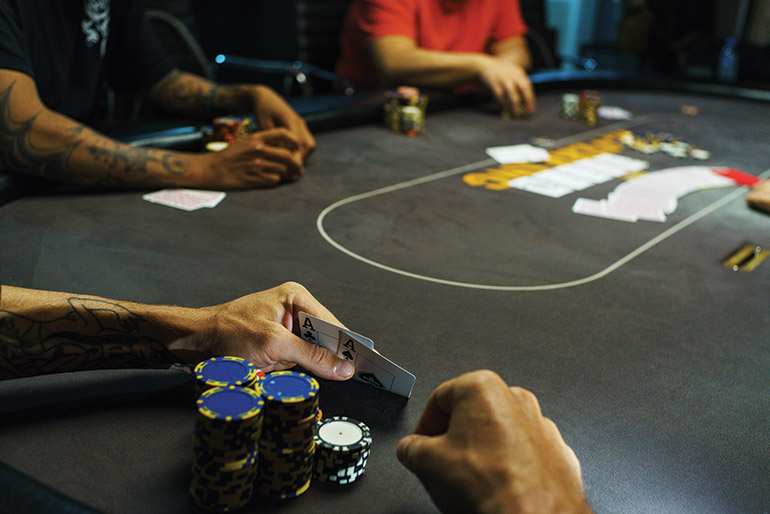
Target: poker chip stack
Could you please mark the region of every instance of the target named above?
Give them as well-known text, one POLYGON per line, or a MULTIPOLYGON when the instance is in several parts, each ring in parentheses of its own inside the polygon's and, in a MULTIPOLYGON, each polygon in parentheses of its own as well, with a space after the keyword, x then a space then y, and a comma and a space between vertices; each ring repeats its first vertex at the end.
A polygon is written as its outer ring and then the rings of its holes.
POLYGON ((231 143, 235 141, 246 137, 255 131, 253 122, 249 117, 229 115, 217 117, 213 119, 213 140, 231 143))
POLYGON ((266 375, 250 362, 243 358, 226 356, 212 358, 202 361, 195 366, 194 371, 196 380, 195 385, 198 395, 209 389, 216 387, 238 386, 243 387, 253 387, 258 379, 266 375))
POLYGON ((577 94, 571 93, 567 93, 562 96, 561 103, 561 117, 571 120, 575 120, 578 119, 580 112, 580 98, 577 94))
POLYGON ((706 160, 710 158, 710 153, 706 150, 699 148, 684 140, 667 133, 655 132, 636 133, 626 130, 619 135, 618 140, 628 148, 647 154, 651 154, 662 152, 676 158, 683 158, 690 157, 700 160, 706 160))
POLYGON ((192 477, 189 494, 196 506, 206 511, 227 512, 245 506, 253 497, 258 468, 258 443, 261 435, 264 401, 254 389, 236 386, 210 388, 201 394, 197 402, 198 411, 194 431, 192 477))
POLYGON ((214 118, 211 125, 202 127, 201 132, 201 138, 203 145, 207 151, 214 152, 220 151, 225 149, 236 140, 244 138, 256 131, 256 126, 251 118, 244 116, 227 115, 214 118))
POLYGON ((265 403, 262 436, 259 442, 259 460, 256 489, 260 495, 272 498, 283 499, 299 496, 309 488, 312 475, 315 445, 313 437, 317 423, 319 384, 315 379, 304 373, 289 371, 282 371, 269 374, 257 384, 257 388, 261 393, 265 403))
POLYGON ((372 442, 371 432, 365 423, 347 417, 336 416, 322 420, 318 425, 314 439, 316 447, 315 452, 315 460, 313 468, 313 480, 319 482, 335 483, 341 485, 351 484, 364 473, 372 442))
POLYGON ((601 93, 596 91, 586 90, 581 93, 579 100, 579 115, 582 120, 590 126, 596 125, 598 121, 598 111, 601 104, 601 93))
POLYGON ((394 132, 404 133, 411 136, 421 133, 424 128, 425 120, 425 116, 428 100, 426 96, 421 94, 418 88, 406 86, 400 86, 396 90, 386 91, 385 95, 384 114, 384 124, 394 132))
POLYGON ((524 97, 519 97, 517 101, 517 109, 513 109, 513 103, 508 99, 503 100, 503 103, 501 111, 501 115, 502 119, 510 120, 517 118, 525 118, 531 114, 528 108, 524 97))

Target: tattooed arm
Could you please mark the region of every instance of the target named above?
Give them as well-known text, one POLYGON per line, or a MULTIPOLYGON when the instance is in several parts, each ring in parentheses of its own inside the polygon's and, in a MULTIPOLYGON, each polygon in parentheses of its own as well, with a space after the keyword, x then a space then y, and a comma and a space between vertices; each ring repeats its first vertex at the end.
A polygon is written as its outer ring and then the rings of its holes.
POLYGON ((63 115, 45 107, 39 97, 34 79, 25 74, 0 68, 0 171, 41 176, 49 179, 88 185, 116 187, 152 187, 170 185, 188 187, 232 189, 270 186, 298 176, 302 173, 301 157, 290 148, 299 148, 299 140, 284 127, 259 133, 238 142, 226 150, 215 154, 195 154, 148 148, 136 148, 113 140, 63 115))
POLYGON ((345 381, 353 375, 352 365, 329 350, 302 340, 298 337, 298 312, 304 311, 338 324, 338 320, 303 287, 295 283, 286 283, 275 288, 243 297, 228 303, 198 309, 117 301, 93 296, 34 290, 5 286, 0 291, 0 379, 90 369, 142 367, 166 367, 175 362, 196 362, 214 355, 232 355, 247 358, 264 371, 286 369, 298 364, 323 378, 345 381))
POLYGON ((158 82, 149 93, 150 100, 160 107, 175 112, 204 117, 210 116, 214 113, 239 113, 254 114, 258 125, 262 130, 285 126, 298 139, 302 158, 306 158, 317 146, 305 122, 276 92, 267 86, 246 84, 216 85, 201 77, 188 73, 175 70, 158 82))

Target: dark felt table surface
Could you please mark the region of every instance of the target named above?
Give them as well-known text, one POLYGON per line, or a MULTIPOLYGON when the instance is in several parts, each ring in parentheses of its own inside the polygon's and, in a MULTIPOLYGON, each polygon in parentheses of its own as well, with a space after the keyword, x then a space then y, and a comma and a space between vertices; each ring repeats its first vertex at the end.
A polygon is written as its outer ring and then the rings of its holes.
MULTIPOLYGON (((197 306, 219 303, 293 279, 305 285, 350 328, 374 339, 377 349, 418 376, 410 401, 359 383, 321 383, 321 405, 325 415, 347 415, 368 423, 375 439, 366 474, 349 489, 312 488, 304 496, 280 504, 257 500, 243 512, 436 512, 421 484, 395 461, 395 443, 413 428, 431 391, 444 380, 473 369, 490 368, 536 394, 582 462, 588 499, 598 513, 763 512, 770 509, 770 345, 770 263, 749 274, 726 269, 719 262, 744 240, 770 246, 770 218, 745 207, 743 188, 727 187, 685 196, 665 223, 627 223, 572 214, 571 207, 578 195, 599 200, 620 183, 616 180, 557 200, 516 190, 494 191, 465 184, 463 175, 495 166, 483 152, 486 147, 530 142, 534 136, 549 136, 561 147, 625 127, 670 132, 711 151, 709 166, 730 166, 759 176, 770 168, 770 104, 679 93, 603 90, 604 104, 622 106, 636 115, 630 122, 601 121, 596 128, 557 118, 559 99, 564 90, 541 93, 537 114, 525 120, 504 121, 487 105, 431 113, 424 134, 410 139, 373 124, 317 134, 318 146, 301 181, 275 189, 229 193, 217 208, 186 212, 145 202, 139 192, 52 194, 22 198, 0 207, 0 284, 94 294, 118 299, 197 306), (699 105, 702 114, 695 119, 680 114, 682 104, 699 105)), ((4 491, 34 491, 15 471, 94 509, 107 512, 186 513, 194 411, 184 375, 178 371, 104 371, 12 380, 1 383, 0 460, 14 470, 0 473, 4 491)), ((625 151, 626 155, 650 160, 652 170, 701 162, 625 151)))

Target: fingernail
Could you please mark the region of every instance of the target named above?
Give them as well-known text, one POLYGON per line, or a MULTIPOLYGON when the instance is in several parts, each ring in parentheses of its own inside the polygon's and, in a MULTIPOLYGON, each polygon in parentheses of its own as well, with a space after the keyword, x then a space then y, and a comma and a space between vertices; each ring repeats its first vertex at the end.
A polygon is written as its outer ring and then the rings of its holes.
POLYGON ((340 359, 334 369, 334 373, 338 376, 345 379, 352 377, 353 373, 355 372, 355 368, 350 362, 346 360, 340 359))

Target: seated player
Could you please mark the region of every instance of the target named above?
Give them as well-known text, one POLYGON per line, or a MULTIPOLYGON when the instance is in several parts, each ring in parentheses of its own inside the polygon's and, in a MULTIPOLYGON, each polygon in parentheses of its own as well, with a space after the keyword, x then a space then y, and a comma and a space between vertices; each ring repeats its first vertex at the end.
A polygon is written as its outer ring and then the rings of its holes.
POLYGON ((531 66, 531 58, 524 36, 527 29, 521 16, 518 0, 353 0, 346 19, 341 40, 341 55, 336 67, 337 74, 350 80, 353 87, 361 90, 406 85, 428 88, 450 88, 478 81, 486 86, 502 106, 510 106, 517 115, 524 107, 530 112, 535 109, 534 90, 525 70, 531 66))
POLYGON ((216 85, 200 77, 175 70, 144 17, 138 0, 87 0, 75 1, 45 0, 0 0, 0 143, 0 171, 39 176, 55 180, 97 186, 146 188, 171 185, 189 187, 227 189, 272 186, 301 176, 305 160, 316 146, 304 120, 272 89, 258 85, 216 85), (135 147, 112 140, 83 124, 95 122, 107 83, 114 89, 142 91, 151 103, 167 111, 211 119, 216 113, 253 114, 261 131, 216 154, 195 154, 135 147))
MULTIPOLYGON (((217 354, 245 357, 264 371, 287 369, 297 364, 324 379, 347 380, 355 372, 350 363, 324 348, 304 341, 296 335, 298 312, 304 311, 339 325, 339 321, 304 288, 297 283, 287 283, 272 289, 246 296, 221 305, 199 308, 145 305, 90 296, 0 286, 0 379, 90 369, 141 367, 166 367, 178 361, 197 362, 217 354)), ((430 398, 413 434, 402 439, 397 446, 397 458, 417 475, 443 513, 586 513, 591 511, 584 499, 579 462, 552 422, 542 416, 536 398, 526 390, 508 387, 499 376, 487 370, 464 375, 440 385, 430 398)))

